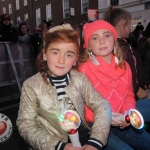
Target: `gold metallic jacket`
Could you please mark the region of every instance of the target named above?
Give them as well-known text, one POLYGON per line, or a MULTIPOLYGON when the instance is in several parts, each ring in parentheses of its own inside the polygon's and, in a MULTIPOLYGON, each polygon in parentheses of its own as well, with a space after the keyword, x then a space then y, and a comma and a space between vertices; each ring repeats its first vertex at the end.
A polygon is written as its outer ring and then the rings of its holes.
MULTIPOLYGON (((18 113, 17 124, 20 134, 29 145, 35 150, 55 150, 55 146, 57 145, 59 141, 68 142, 68 137, 67 132, 60 127, 58 118, 60 114, 60 108, 56 90, 55 86, 52 86, 44 81, 40 73, 37 74, 26 80, 23 85, 22 90, 20 104, 19 112, 18 113)), ((111 120, 111 108, 109 102, 101 97, 101 96, 93 87, 84 74, 74 70, 70 71, 70 76, 71 74, 69 86, 65 87, 65 91, 67 95, 71 100, 76 110, 80 116, 85 126, 88 128, 84 118, 84 102, 93 110, 95 115, 94 119, 95 121, 92 128, 90 137, 98 140, 104 145, 106 144, 110 128, 111 120)))

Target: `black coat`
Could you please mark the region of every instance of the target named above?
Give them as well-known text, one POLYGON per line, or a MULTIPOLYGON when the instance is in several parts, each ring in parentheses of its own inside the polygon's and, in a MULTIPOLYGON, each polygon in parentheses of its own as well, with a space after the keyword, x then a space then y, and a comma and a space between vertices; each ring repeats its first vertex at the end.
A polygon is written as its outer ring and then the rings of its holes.
POLYGON ((18 36, 17 29, 10 24, 11 25, 4 25, 1 21, 0 24, 0 41, 6 41, 17 42, 18 40, 18 36))
POLYGON ((141 38, 139 42, 138 41, 137 49, 140 55, 142 61, 143 77, 144 83, 145 85, 149 85, 150 83, 150 37, 146 36, 142 38, 141 38))
POLYGON ((139 87, 140 87, 144 89, 144 86, 142 74, 142 64, 140 56, 137 50, 132 47, 124 40, 120 38, 118 38, 118 43, 121 48, 123 52, 123 54, 125 61, 129 64, 132 74, 133 89, 136 96, 137 91, 138 93, 139 87), (134 57, 136 60, 136 64, 135 66, 135 62, 134 57))

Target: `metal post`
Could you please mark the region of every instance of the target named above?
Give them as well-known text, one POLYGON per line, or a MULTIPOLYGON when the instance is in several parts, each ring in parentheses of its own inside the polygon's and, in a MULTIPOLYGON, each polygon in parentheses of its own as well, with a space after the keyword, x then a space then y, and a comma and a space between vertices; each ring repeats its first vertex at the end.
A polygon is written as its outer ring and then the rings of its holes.
POLYGON ((18 85, 19 90, 21 93, 21 86, 18 75, 16 69, 13 58, 12 57, 12 56, 9 45, 8 43, 5 43, 6 49, 7 49, 10 60, 10 61, 12 65, 13 70, 15 75, 16 81, 18 85))

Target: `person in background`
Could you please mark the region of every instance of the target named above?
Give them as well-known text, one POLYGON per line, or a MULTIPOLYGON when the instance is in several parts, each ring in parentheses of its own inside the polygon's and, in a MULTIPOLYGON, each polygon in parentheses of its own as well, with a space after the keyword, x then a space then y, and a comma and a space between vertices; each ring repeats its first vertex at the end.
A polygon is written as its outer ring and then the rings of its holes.
POLYGON ((0 21, 1 19, 0 24, 0 41, 7 41, 16 42, 18 41, 18 37, 17 30, 15 27, 13 27, 10 21, 11 21, 10 15, 6 14, 2 14, 0 17, 0 21))
POLYGON ((123 53, 124 60, 129 64, 132 74, 132 81, 134 93, 136 100, 136 109, 140 111, 143 117, 145 122, 150 122, 150 101, 146 98, 148 97, 148 93, 143 82, 143 81, 142 62, 140 57, 139 52, 130 45, 128 43, 126 40, 129 36, 129 35, 131 28, 131 14, 127 11, 125 9, 119 8, 115 8, 111 6, 109 6, 104 15, 104 19, 114 26, 117 32, 118 36, 117 40, 119 45, 120 46, 123 53))
POLYGON ((129 44, 134 48, 136 49, 137 47, 137 45, 139 41, 143 36, 143 33, 144 27, 141 23, 140 21, 136 27, 135 27, 134 31, 130 32, 129 37, 126 39, 129 44))
POLYGON ((34 29, 34 33, 33 33, 31 37, 30 35, 31 42, 34 50, 35 56, 36 59, 40 50, 40 47, 43 41, 42 38, 43 37, 42 33, 42 29, 39 27, 35 27, 34 29))
POLYGON ((41 28, 42 33, 42 37, 44 33, 48 31, 47 24, 46 22, 43 22, 39 24, 39 28, 41 28))
POLYGON ((55 25, 53 20, 49 20, 47 23, 48 30, 49 29, 50 29, 54 27, 55 25))
MULTIPOLYGON (((107 22, 103 20, 98 20, 91 23, 88 23, 83 26, 84 36, 84 48, 86 48, 85 53, 81 56, 80 61, 81 63, 78 70, 85 74, 91 82, 95 88, 104 98, 108 100, 112 108, 112 117, 110 134, 108 140, 106 147, 106 150, 124 150, 133 149, 130 147, 136 148, 139 150, 150 150, 150 134, 143 129, 139 130, 134 128, 128 123, 125 120, 125 116, 130 109, 135 109, 136 107, 133 90, 132 81, 132 76, 131 72, 130 67, 127 62, 125 62, 123 58, 122 51, 118 45, 117 41, 118 35, 115 29, 112 25, 107 22)), ((85 113, 85 117, 88 122, 92 122, 96 118, 95 113, 93 117, 91 112, 90 114, 89 108, 85 105, 86 110, 85 113)))
POLYGON ((22 22, 22 20, 17 20, 17 27, 19 27, 19 26, 22 22))
MULTIPOLYGON (((143 32, 143 36, 138 43, 137 48, 138 51, 140 55, 142 62, 142 66, 143 76, 144 84, 146 87, 146 89, 150 89, 150 22, 149 22, 146 27, 145 31, 143 32)), ((149 98, 150 100, 150 97, 149 98)))
POLYGON ((64 19, 60 24, 60 25, 67 24, 67 20, 64 19))
POLYGON ((42 49, 39 54, 37 60, 37 65, 40 72, 25 81, 22 88, 20 106, 18 114, 17 123, 18 128, 21 136, 27 141, 31 148, 37 150, 101 150, 106 143, 109 132, 110 127, 111 115, 111 109, 110 105, 107 100, 103 99, 101 96, 94 88, 85 76, 85 75, 77 71, 76 66, 77 60, 79 56, 79 49, 80 45, 78 33, 68 24, 64 25, 58 26, 52 28, 44 35, 42 49), (63 130, 60 125, 59 120, 59 116, 63 114, 67 110, 73 110, 78 113, 81 118, 81 124, 78 129, 80 142, 83 147, 76 147, 71 144, 69 140, 67 131, 63 130), (84 102, 94 111, 96 117, 92 128, 90 133, 87 123, 84 118, 84 102))
POLYGON ((28 32, 29 31, 28 28, 27 24, 23 22, 21 23, 20 24, 18 28, 18 40, 21 42, 30 42, 30 36, 28 32))

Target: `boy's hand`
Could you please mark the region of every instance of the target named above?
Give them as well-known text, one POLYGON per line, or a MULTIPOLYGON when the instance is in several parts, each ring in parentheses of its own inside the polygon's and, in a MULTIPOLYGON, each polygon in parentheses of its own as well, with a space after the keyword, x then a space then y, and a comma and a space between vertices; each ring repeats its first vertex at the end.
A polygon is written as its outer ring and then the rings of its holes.
MULTIPOLYGON (((66 146, 64 148, 64 150, 83 150, 82 146, 80 149, 80 147, 76 147, 74 146, 70 143, 66 144, 66 146)), ((93 150, 94 150, 94 149, 93 148, 93 150)))
POLYGON ((90 145, 84 145, 83 148, 83 150, 98 150, 98 149, 90 145))

